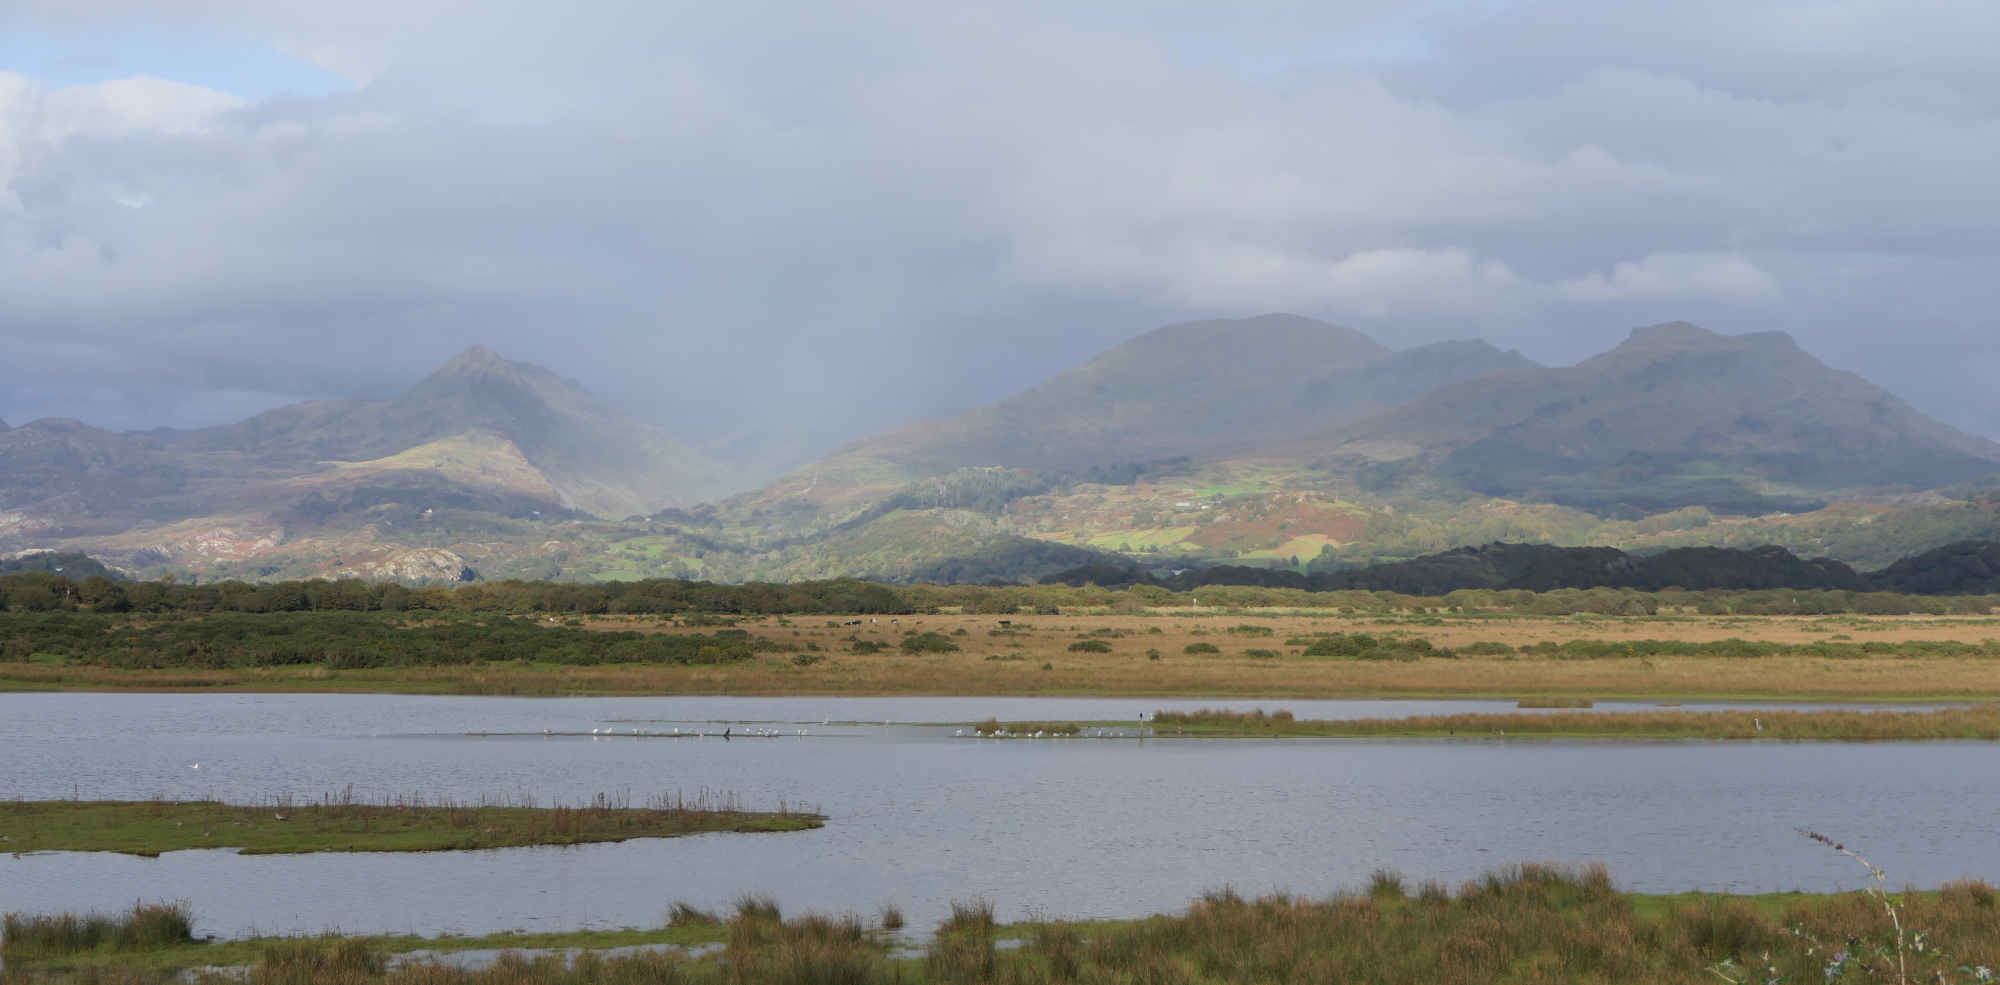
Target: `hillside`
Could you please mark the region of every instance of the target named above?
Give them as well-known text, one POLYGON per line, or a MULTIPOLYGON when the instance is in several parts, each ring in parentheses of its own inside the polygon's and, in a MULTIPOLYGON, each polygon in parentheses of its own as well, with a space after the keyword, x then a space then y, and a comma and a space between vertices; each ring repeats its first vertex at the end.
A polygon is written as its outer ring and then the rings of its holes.
MULTIPOLYGON (((215 571, 218 566, 250 565, 249 576, 316 563, 340 571, 406 570, 409 555, 464 537, 536 536, 518 525, 628 515, 669 503, 689 504, 718 491, 718 469, 664 431, 611 413, 575 382, 474 347, 392 400, 314 402, 279 408, 236 424, 194 431, 110 432, 66 419, 42 419, 0 432, 0 549, 60 548, 89 550, 135 569, 215 571)), ((417 567, 459 573, 454 561, 432 558, 417 567)))
POLYGON ((1455 383, 1357 424, 1331 429, 1315 442, 1330 467, 1374 474, 1382 482, 1428 475, 1488 496, 1571 505, 1611 514, 1638 515, 1694 505, 1736 514, 1817 508, 1835 495, 1901 493, 1982 480, 2000 474, 2000 445, 1954 431, 1858 376, 1830 369, 1781 332, 1725 337, 1683 322, 1639 328, 1619 347, 1572 367, 1523 369, 1455 383))
POLYGON ((545 480, 557 504, 604 517, 620 517, 664 505, 687 504, 719 492, 715 467, 665 431, 610 412, 578 384, 534 365, 508 361, 479 346, 462 353, 400 396, 386 401, 315 402, 284 407, 234 425, 189 434, 185 443, 201 449, 238 451, 264 462, 308 469, 321 462, 381 460, 444 439, 476 434, 505 440, 545 480))
POLYGON ((1181 323, 1153 330, 999 403, 942 420, 923 422, 863 440, 740 500, 739 507, 766 515, 859 508, 909 482, 971 468, 999 467, 1043 472, 1084 480, 1126 481, 1149 465, 1186 459, 1212 459, 1250 453, 1353 421, 1452 382, 1536 365, 1518 354, 1475 341, 1450 342, 1395 352, 1355 330, 1293 315, 1269 314, 1251 318, 1181 323))

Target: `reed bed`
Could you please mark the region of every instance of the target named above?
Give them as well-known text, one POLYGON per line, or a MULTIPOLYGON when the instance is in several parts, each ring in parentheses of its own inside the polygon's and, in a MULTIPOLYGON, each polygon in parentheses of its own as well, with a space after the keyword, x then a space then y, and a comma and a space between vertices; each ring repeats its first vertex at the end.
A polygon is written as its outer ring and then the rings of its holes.
POLYGON ((1206 709, 1190 712, 1156 711, 1152 723, 1156 735, 1312 737, 1565 737, 1600 737, 1785 740, 1798 741, 2000 740, 2000 704, 1971 707, 1920 711, 1789 710, 1582 712, 1557 711, 1537 714, 1489 713, 1340 720, 1295 720, 1289 712, 1238 712, 1206 709))
POLYGON ((110 952, 151 950, 193 943, 193 920, 187 905, 180 903, 135 903, 131 910, 121 914, 75 914, 33 915, 10 913, 0 916, 0 958, 10 962, 44 960, 87 952, 110 952))
MULTIPOLYGON (((1987 981, 2000 958, 2000 911, 1991 885, 1960 881, 1933 892, 1899 894, 1900 937, 1877 897, 1862 892, 1799 897, 1635 897, 1619 892, 1603 868, 1523 863, 1497 870, 1452 890, 1426 882, 1412 895, 1394 873, 1378 872, 1365 891, 1317 899, 1276 896, 1248 899, 1226 889, 1208 894, 1179 914, 1108 924, 1037 922, 1003 929, 984 903, 958 903, 919 957, 900 957, 855 917, 815 915, 784 919, 767 900, 748 901, 729 920, 722 952, 698 957, 671 952, 565 957, 511 955, 475 971, 434 962, 395 965, 352 941, 303 941, 267 948, 245 978, 195 976, 200 985, 246 980, 251 985, 883 985, 1317 985, 1333 981, 1390 985, 1586 985, 1804 981, 1966 983, 1987 981)), ((27 972, 9 971, 0 983, 25 985, 27 972)))
POLYGON ((772 812, 745 809, 733 794, 705 790, 692 798, 679 794, 654 794, 635 806, 628 792, 600 794, 584 802, 540 805, 528 796, 486 798, 476 802, 414 794, 369 801, 355 797, 351 788, 310 802, 279 794, 254 804, 233 805, 212 801, 0 801, 0 825, 14 851, 108 851, 149 856, 180 849, 234 847, 246 854, 278 854, 329 851, 435 851, 538 845, 568 845, 719 831, 762 832, 796 831, 820 826, 825 820, 818 813, 795 810, 782 803, 772 812))

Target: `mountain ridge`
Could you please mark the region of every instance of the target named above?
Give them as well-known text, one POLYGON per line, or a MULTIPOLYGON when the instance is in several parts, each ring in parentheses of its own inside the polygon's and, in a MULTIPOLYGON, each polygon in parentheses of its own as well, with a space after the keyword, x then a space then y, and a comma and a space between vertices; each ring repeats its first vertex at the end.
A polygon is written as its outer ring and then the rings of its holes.
POLYGON ((1000 401, 950 417, 921 421, 850 443, 762 489, 735 498, 752 510, 856 508, 907 483, 969 468, 996 467, 1070 473, 1247 452, 1405 400, 1438 384, 1536 363, 1476 339, 1393 350, 1356 330, 1296 315, 1277 313, 1244 318, 1175 323, 1147 332, 1000 401))
POLYGON ((378 499, 394 499, 402 493, 434 495, 469 475, 480 488, 509 487, 507 500, 615 517, 650 509, 664 502, 691 503, 718 490, 718 467, 659 428, 611 413, 577 383, 534 365, 509 361, 476 345, 389 400, 316 400, 277 408, 229 425, 186 431, 111 432, 67 418, 44 418, 0 432, 0 508, 27 511, 49 518, 59 530, 102 532, 241 509, 287 512, 286 502, 367 477, 378 499), (467 448, 498 457, 485 474, 467 458, 467 448), (425 448, 454 461, 451 468, 414 451, 425 448))
POLYGON ((1782 332, 1724 336, 1679 321, 1635 329, 1623 344, 1573 366, 1516 370, 1444 386, 1407 404, 1324 434, 1318 440, 1329 460, 1409 461, 1482 494, 1614 509, 1651 509, 1701 505, 1726 509, 1818 505, 1843 491, 1905 492, 1982 479, 2000 472, 2000 445, 1951 429, 1855 374, 1828 368, 1782 332), (1729 474, 1704 482, 1701 472, 1729 474))
POLYGON ((1501 540, 1677 547, 1778 541, 1877 561, 2000 530, 2000 510, 1964 485, 2000 477, 2000 446, 1947 428, 1858 376, 1829 369, 1782 332, 1724 336, 1681 321, 1634 328, 1620 344, 1569 367, 1546 367, 1477 339, 1392 349, 1355 330, 1290 314, 1163 325, 987 407, 866 437, 765 487, 713 502, 714 467, 663 428, 619 416, 575 381, 475 345, 389 399, 304 402, 203 431, 110 432, 54 417, 0 431, 0 549, 92 550, 130 571, 266 578, 319 574, 371 577, 633 578, 654 575, 740 580, 835 577, 1016 579, 1120 556, 1179 566, 1252 563, 1316 571, 1501 540))

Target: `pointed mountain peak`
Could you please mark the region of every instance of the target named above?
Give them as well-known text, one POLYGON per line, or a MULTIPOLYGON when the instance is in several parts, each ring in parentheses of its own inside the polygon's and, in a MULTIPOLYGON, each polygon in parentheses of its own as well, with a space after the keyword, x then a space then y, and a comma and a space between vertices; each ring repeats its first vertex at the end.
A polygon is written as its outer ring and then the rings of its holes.
POLYGON ((433 373, 432 377, 457 376, 474 376, 491 375, 521 368, 523 364, 514 363, 501 357, 483 345, 474 345, 462 351, 433 373))
POLYGON ((4 433, 12 429, 10 427, 4 419, 0 419, 0 433, 4 433))
POLYGON ((459 390, 468 387, 478 388, 497 384, 529 388, 548 398, 564 393, 582 397, 587 393, 581 385, 536 364, 509 360, 480 345, 474 345, 461 352, 416 385, 412 393, 459 390))
POLYGON ((601 417, 604 411, 581 385, 535 364, 507 360, 479 345, 461 353, 393 401, 398 410, 433 421, 437 435, 484 429, 510 437, 532 454, 543 445, 539 433, 555 426, 551 421, 566 415, 601 417))

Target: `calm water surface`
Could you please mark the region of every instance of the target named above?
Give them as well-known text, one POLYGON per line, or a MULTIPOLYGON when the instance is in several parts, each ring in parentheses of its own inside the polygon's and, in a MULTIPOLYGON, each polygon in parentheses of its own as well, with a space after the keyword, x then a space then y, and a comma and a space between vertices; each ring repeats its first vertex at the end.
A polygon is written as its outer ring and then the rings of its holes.
POLYGON ((809 698, 511 699, 349 695, 164 695, 0 694, 0 797, 312 797, 351 785, 361 797, 422 794, 577 800, 602 792, 733 791, 749 806, 807 805, 830 815, 826 828, 796 835, 709 835, 608 845, 454 853, 240 857, 228 851, 174 852, 154 860, 78 852, 0 857, 0 911, 123 907, 136 899, 188 899, 205 934, 312 931, 457 933, 655 925, 675 899, 721 907, 745 892, 769 892, 791 910, 869 910, 894 901, 923 929, 958 899, 988 898, 1003 919, 1135 915, 1176 909, 1211 887, 1318 894, 1357 887, 1379 866, 1452 883, 1522 859, 1603 860, 1623 887, 1644 890, 1852 889, 1864 881, 1860 867, 1797 836, 1807 826, 1861 847, 1898 882, 1932 885, 1964 875, 2000 880, 2000 746, 1980 743, 1785 744, 1708 742, 1097 740, 986 741, 956 738, 949 723, 982 719, 1131 720, 1158 707, 1287 707, 1305 719, 1513 709, 1511 702, 1162 701, 1157 699, 809 698), (778 739, 590 738, 591 728, 713 730, 720 721, 784 731, 778 739))

